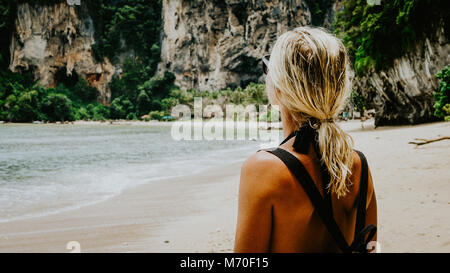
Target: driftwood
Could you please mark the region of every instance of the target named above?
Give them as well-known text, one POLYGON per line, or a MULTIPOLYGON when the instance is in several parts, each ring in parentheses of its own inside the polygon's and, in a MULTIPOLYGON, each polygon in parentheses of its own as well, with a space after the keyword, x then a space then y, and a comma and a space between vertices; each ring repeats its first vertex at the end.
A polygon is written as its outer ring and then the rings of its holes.
POLYGON ((431 139, 416 138, 414 139, 418 141, 412 141, 408 143, 410 144, 414 144, 418 146, 420 145, 424 145, 430 143, 439 141, 443 140, 450 139, 450 136, 446 136, 442 137, 433 139, 431 139))

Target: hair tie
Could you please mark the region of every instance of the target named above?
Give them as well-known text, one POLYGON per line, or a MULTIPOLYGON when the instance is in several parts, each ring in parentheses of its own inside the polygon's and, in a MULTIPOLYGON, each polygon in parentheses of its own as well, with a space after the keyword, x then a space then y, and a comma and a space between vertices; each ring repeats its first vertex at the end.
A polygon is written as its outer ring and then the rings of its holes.
POLYGON ((317 136, 318 138, 317 129, 314 125, 309 122, 305 122, 299 129, 295 131, 295 139, 293 145, 294 150, 302 154, 306 154, 308 153, 309 143, 313 143, 317 142, 317 136))
POLYGON ((335 121, 334 118, 330 118, 328 119, 324 119, 320 120, 320 123, 331 123, 335 121))
POLYGON ((318 148, 318 130, 323 123, 330 123, 335 122, 334 118, 322 119, 311 117, 305 122, 303 124, 299 129, 294 132, 295 136, 295 139, 293 144, 294 150, 302 154, 307 154, 308 152, 309 143, 313 143, 316 149, 318 148))

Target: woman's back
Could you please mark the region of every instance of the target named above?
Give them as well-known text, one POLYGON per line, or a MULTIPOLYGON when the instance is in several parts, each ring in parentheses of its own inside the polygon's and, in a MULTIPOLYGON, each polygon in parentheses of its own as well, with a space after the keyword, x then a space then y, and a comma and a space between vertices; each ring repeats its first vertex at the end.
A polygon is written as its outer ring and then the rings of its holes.
MULTIPOLYGON (((304 189, 282 161, 275 156, 265 151, 260 151, 246 161, 242 170, 242 175, 246 176, 248 172, 255 174, 259 177, 255 180, 250 177, 241 181, 240 199, 250 198, 242 203, 249 203, 248 213, 255 209, 259 210, 258 215, 255 219, 247 218, 243 214, 238 220, 238 226, 246 226, 252 230, 253 236, 244 238, 245 232, 237 232, 235 252, 339 252, 338 246, 316 211, 304 189), (271 234, 268 241, 263 239, 268 232, 271 234), (257 196, 261 200, 250 200, 257 196), (268 205, 270 209, 262 210, 268 205), (251 208, 252 204, 259 206, 251 208), (264 227, 270 226, 270 231, 264 227), (259 183, 253 183, 258 179, 259 183), (271 223, 267 225, 269 218, 271 223), (253 223, 244 223, 249 221, 253 223)), ((354 161, 351 178, 352 183, 346 196, 338 199, 335 194, 331 194, 332 205, 334 218, 343 234, 349 244, 353 241, 356 220, 357 204, 361 173, 361 162, 358 154, 354 151, 354 161)), ((280 146, 298 158, 306 169, 323 196, 323 184, 321 176, 319 161, 311 145, 307 154, 301 154, 292 149, 292 140, 280 146)), ((376 224, 376 203, 371 176, 369 171, 369 182, 367 198, 367 213, 366 224, 376 224)))

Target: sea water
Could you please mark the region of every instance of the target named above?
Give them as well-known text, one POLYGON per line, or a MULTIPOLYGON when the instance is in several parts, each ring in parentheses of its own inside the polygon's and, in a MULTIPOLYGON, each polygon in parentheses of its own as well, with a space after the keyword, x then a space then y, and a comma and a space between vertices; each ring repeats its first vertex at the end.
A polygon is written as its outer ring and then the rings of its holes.
POLYGON ((11 220, 44 215, 72 209, 103 201, 121 193, 124 189, 164 178, 180 176, 206 171, 221 164, 229 164, 237 160, 241 160, 259 149, 259 143, 250 140, 206 141, 175 141, 171 136, 171 126, 123 125, 111 125, 91 124, 83 125, 63 124, 59 125, 53 124, 2 124, 0 128, 0 222, 6 222, 11 220))

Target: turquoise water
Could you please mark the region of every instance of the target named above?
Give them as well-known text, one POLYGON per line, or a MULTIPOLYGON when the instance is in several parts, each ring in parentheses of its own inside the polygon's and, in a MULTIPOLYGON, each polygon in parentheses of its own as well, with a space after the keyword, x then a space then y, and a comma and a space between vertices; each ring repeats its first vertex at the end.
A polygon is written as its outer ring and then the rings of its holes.
POLYGON ((170 133, 171 127, 132 125, 31 125, 7 124, 0 126, 0 222, 52 213, 74 208, 105 200, 120 193, 124 189, 153 181, 158 179, 201 172, 218 165, 231 163, 235 160, 240 160, 259 148, 258 143, 251 141, 174 141, 170 133))

